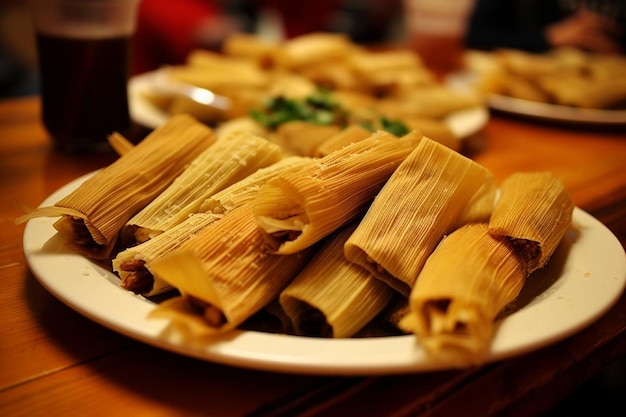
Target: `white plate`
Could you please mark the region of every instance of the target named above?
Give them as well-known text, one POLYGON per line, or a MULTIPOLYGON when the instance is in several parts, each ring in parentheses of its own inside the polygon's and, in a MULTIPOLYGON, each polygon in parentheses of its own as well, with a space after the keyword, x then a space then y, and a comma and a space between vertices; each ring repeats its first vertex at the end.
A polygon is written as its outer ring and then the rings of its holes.
MULTIPOLYGON (((552 121, 580 124, 613 126, 614 125, 626 125, 626 110, 587 109, 539 102, 522 99, 496 94, 488 94, 486 98, 488 106, 492 109, 512 114, 552 121)), ((450 87, 460 91, 472 90, 477 82, 477 76, 467 70, 447 75, 446 84, 450 87)))
MULTIPOLYGON (((122 334, 166 350, 214 362, 248 368, 293 373, 349 375, 375 375, 430 371, 451 368, 454 364, 434 361, 417 345, 415 337, 407 336, 349 339, 323 339, 272 334, 252 331, 239 331, 213 340, 184 343, 167 333, 165 321, 146 318, 156 304, 119 287, 119 281, 113 273, 64 248, 53 226, 54 218, 36 218, 27 223, 24 234, 24 253, 34 274, 45 288, 71 308, 91 319, 122 334)), ((603 224, 582 210, 575 208, 573 227, 555 253, 547 267, 530 278, 508 316, 501 321, 486 361, 491 362, 534 350, 558 341, 580 330, 602 316, 620 297, 626 282, 626 257, 620 242, 603 224)), ((73 190, 88 177, 83 176, 62 187, 43 202, 42 206, 52 205, 73 190)))
POLYGON ((495 94, 492 94, 487 97, 487 104, 493 109, 514 114, 554 121, 595 125, 621 125, 626 124, 626 110, 611 110, 578 108, 566 106, 543 103, 495 94))
MULTIPOLYGON (((129 102, 131 118, 137 123, 146 127, 154 129, 166 121, 169 115, 151 103, 145 98, 145 94, 149 92, 153 89, 154 77, 152 71, 132 77, 129 82, 129 102)), ((464 139, 478 132, 486 125, 489 115, 487 108, 483 107, 474 107, 467 109, 455 112, 448 116, 445 121, 457 138, 464 139)))
POLYGON ((168 119, 169 115, 146 99, 145 94, 151 93, 154 76, 152 72, 138 75, 131 77, 128 84, 129 104, 129 108, 131 119, 137 123, 148 128, 154 129, 162 124, 168 119))

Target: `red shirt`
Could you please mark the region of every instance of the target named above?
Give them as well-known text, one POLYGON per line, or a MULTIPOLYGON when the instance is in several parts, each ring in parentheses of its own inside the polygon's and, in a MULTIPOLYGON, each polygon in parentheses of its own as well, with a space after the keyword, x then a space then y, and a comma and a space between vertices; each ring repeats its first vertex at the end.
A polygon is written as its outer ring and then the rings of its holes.
POLYGON ((194 29, 202 21, 213 18, 218 20, 223 13, 215 1, 203 0, 141 0, 139 8, 136 32, 133 45, 132 73, 137 74, 155 69, 164 64, 176 65, 184 63, 187 55, 196 45, 194 29))
MULTIPOLYGON (((133 47, 133 64, 132 73, 136 74, 156 69, 165 64, 173 65, 182 64, 191 50, 198 47, 195 30, 200 24, 212 19, 219 19, 225 14, 216 0, 142 0, 140 3, 137 26, 133 47)), ((331 15, 338 5, 338 0, 251 0, 260 8, 265 7, 272 8, 277 11, 282 20, 284 34, 287 38, 322 30, 326 27, 331 15)))

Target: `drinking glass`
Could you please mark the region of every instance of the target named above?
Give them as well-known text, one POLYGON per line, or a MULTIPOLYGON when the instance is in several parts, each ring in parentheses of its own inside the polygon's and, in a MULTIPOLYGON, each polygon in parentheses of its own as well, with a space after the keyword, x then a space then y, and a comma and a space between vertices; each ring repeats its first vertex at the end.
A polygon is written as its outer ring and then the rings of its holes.
POLYGON ((37 44, 39 71, 41 86, 42 120, 56 148, 70 152, 90 152, 110 149, 106 137, 115 131, 123 134, 130 126, 130 121, 127 84, 130 75, 131 41, 135 28, 139 0, 31 0, 31 9, 37 44))

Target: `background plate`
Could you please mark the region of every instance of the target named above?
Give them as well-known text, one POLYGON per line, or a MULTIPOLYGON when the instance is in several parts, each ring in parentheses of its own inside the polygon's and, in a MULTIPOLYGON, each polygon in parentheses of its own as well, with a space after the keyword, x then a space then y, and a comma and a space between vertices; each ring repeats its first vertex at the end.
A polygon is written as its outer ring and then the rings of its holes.
MULTIPOLYGON (((153 73, 150 72, 132 77, 129 83, 129 102, 131 118, 137 123, 146 127, 154 129, 163 123, 169 117, 167 113, 158 108, 145 98, 145 94, 151 91, 154 78, 153 73)), ((455 112, 448 116, 445 121, 455 135, 460 139, 464 139, 478 132, 484 127, 488 120, 489 114, 486 107, 475 107, 455 112)))
MULTIPOLYGON (((532 101, 495 94, 488 94, 486 98, 487 104, 492 109, 512 114, 540 119, 550 121, 564 122, 576 124, 616 126, 626 125, 626 110, 587 109, 532 101)), ((462 71, 446 76, 446 84, 457 91, 470 91, 474 89, 478 76, 468 71, 462 71)))

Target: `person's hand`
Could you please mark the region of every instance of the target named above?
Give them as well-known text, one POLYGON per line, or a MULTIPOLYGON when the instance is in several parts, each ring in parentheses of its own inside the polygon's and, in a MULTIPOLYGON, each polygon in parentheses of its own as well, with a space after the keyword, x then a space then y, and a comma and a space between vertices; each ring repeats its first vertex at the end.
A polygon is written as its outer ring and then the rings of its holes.
POLYGON ((623 52, 617 38, 623 30, 616 22, 587 10, 582 9, 571 16, 546 28, 546 35, 549 43, 554 47, 571 46, 580 48, 590 52, 609 53, 618 53, 623 52))

